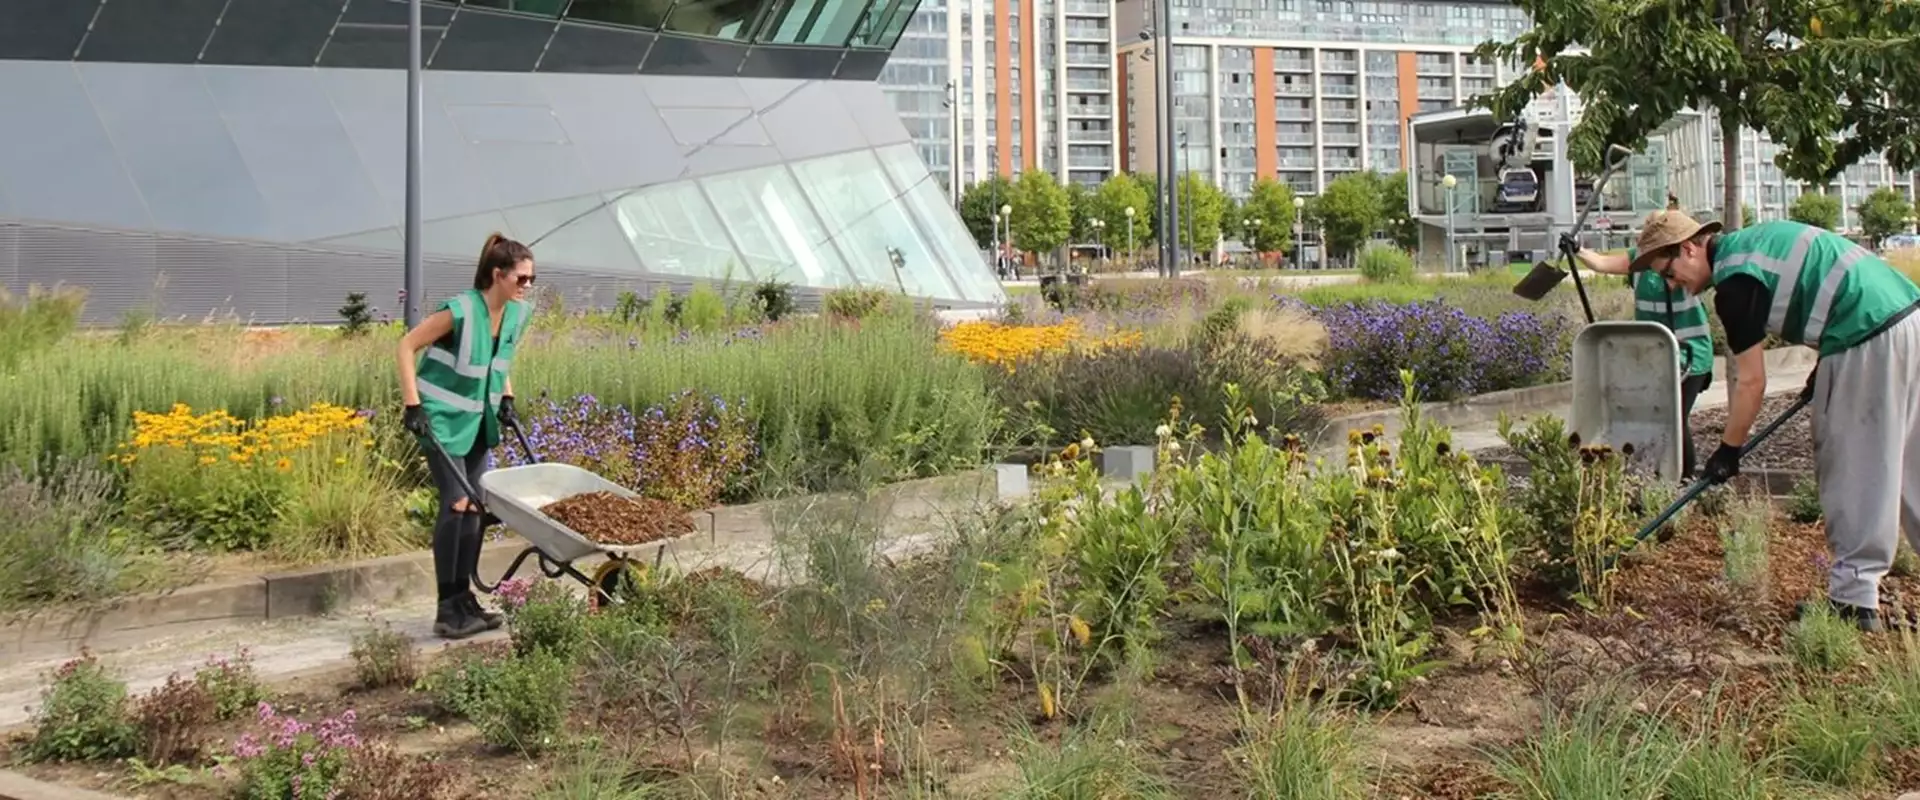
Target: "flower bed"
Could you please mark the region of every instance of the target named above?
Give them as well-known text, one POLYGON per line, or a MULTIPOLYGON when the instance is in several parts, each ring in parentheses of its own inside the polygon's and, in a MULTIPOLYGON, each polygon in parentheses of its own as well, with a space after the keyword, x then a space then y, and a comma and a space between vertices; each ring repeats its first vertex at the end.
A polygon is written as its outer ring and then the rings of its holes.
MULTIPOLYGON (((510 587, 507 643, 465 647, 425 665, 376 627, 355 644, 355 676, 339 685, 266 700, 265 710, 223 721, 188 706, 197 678, 130 701, 108 672, 82 662, 54 674, 39 730, 11 743, 6 762, 35 776, 100 789, 143 781, 147 796, 166 799, 237 793, 313 797, 682 796, 750 786, 776 796, 826 800, 931 791, 963 796, 1289 797, 1296 786, 1323 787, 1334 796, 1489 797, 1872 797, 1920 781, 1920 642, 1862 636, 1825 616, 1789 626, 1792 607, 1821 589, 1819 525, 1782 522, 1767 504, 1720 496, 1611 569, 1577 569, 1621 548, 1615 534, 1645 497, 1610 453, 1574 444, 1548 422, 1513 434, 1548 481, 1509 496, 1502 475, 1449 448, 1449 433, 1412 415, 1399 438, 1356 432, 1344 464, 1312 465, 1296 437, 1260 435, 1237 404, 1237 425, 1219 450, 1196 456, 1185 415, 1171 412, 1159 447, 1167 467, 1150 481, 1105 496, 1079 445, 1044 469, 1035 504, 982 520, 958 521, 925 560, 894 565, 855 518, 809 521, 803 585, 767 588, 737 575, 635 571, 619 604, 597 614, 551 580, 510 587), (367 773, 389 776, 376 787, 352 782, 367 773), (144 750, 157 760, 115 761, 144 750)), ((1912 573, 1901 570, 1884 584, 1890 604, 1920 601, 1912 573)))

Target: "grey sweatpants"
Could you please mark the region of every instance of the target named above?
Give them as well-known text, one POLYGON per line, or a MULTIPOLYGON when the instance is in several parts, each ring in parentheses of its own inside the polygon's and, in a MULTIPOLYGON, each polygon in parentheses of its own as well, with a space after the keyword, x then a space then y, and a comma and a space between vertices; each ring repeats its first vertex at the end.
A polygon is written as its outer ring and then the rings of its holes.
POLYGON ((1833 554, 1828 589, 1832 601, 1870 609, 1878 608, 1878 585, 1891 566, 1902 527, 1915 545, 1920 547, 1920 314, 1913 314, 1856 348, 1820 359, 1812 404, 1815 458, 1820 500, 1827 522, 1827 537, 1833 554))

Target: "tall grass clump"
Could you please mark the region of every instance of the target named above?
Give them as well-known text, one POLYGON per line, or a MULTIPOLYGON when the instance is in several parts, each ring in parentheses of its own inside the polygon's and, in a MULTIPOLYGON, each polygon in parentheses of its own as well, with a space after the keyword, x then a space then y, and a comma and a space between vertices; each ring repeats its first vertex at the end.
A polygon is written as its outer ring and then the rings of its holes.
POLYGON ((159 588, 163 579, 188 577, 179 566, 167 570, 148 556, 150 538, 122 514, 111 478, 101 471, 70 463, 61 463, 36 476, 9 466, 0 466, 0 551, 8 555, 0 569, 0 612, 56 603, 85 603, 145 588, 159 588))
POLYGON ((1548 708, 1542 714, 1542 728, 1526 741, 1494 756, 1495 771, 1515 789, 1509 796, 1526 800, 1660 800, 1685 751, 1654 717, 1636 714, 1612 697, 1583 702, 1572 708, 1548 708))
POLYGON ((1299 699, 1272 718, 1259 722, 1246 734, 1240 751, 1242 776, 1249 798, 1291 798, 1295 800, 1352 800, 1367 796, 1367 785, 1358 754, 1357 728, 1354 722, 1315 702, 1299 699))
POLYGON ((1376 243, 1367 245, 1358 255, 1358 268, 1362 277, 1371 282, 1381 284, 1409 283, 1414 277, 1414 263, 1412 257, 1402 250, 1391 245, 1376 243))
POLYGON ((75 328, 84 303, 85 293, 76 289, 45 290, 38 287, 31 288, 25 297, 16 296, 0 286, 0 372, 14 369, 23 357, 46 348, 68 336, 75 328))

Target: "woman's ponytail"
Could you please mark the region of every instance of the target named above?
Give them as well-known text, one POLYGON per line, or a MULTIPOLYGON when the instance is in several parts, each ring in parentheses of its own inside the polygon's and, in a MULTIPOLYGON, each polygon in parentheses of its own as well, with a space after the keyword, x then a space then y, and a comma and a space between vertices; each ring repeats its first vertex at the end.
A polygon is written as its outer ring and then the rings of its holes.
POLYGON ((492 287, 495 271, 505 270, 510 271, 521 261, 533 259, 533 255, 529 247, 496 231, 490 234, 486 240, 479 258, 473 286, 477 290, 485 291, 492 287))

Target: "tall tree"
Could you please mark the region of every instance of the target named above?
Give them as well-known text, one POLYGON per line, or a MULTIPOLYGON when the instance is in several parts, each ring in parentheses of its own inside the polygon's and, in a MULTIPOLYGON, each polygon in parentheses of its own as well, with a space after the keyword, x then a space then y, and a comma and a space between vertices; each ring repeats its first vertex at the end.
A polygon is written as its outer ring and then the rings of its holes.
POLYGON ((1419 247, 1419 223, 1409 214, 1409 201, 1407 189, 1407 172, 1403 170, 1377 177, 1377 186, 1381 201, 1382 217, 1380 230, 1399 247, 1410 250, 1419 247))
POLYGON ((1094 229, 1090 223, 1096 216, 1092 203, 1092 193, 1085 185, 1075 182, 1069 182, 1065 187, 1067 192, 1072 219, 1070 231, 1070 242, 1077 243, 1093 241, 1094 229))
POLYGON ((959 215, 981 249, 989 248, 994 239, 993 230, 994 226, 993 215, 998 214, 998 209, 1010 202, 1012 185, 1002 176, 996 175, 965 187, 960 200, 959 215))
POLYGON ((1184 250, 1189 254, 1211 253, 1220 236, 1227 198, 1219 189, 1196 173, 1186 172, 1176 184, 1180 227, 1178 234, 1184 250))
POLYGON ((1476 50, 1480 56, 1512 63, 1537 65, 1491 96, 1486 104, 1501 118, 1510 118, 1562 81, 1582 99, 1582 117, 1569 136, 1568 151, 1578 171, 1597 174, 1611 144, 1640 149, 1649 135, 1685 108, 1717 111, 1723 139, 1723 189, 1719 217, 1729 228, 1739 225, 1742 169, 1739 131, 1746 125, 1774 132, 1790 128, 1811 135, 1832 134, 1834 119, 1823 117, 1780 118, 1775 68, 1792 44, 1784 35, 1816 0, 1723 0, 1719 3, 1678 0, 1515 0, 1532 17, 1535 27, 1508 43, 1488 42, 1476 50))
POLYGON ((1250 220, 1257 220, 1259 224, 1254 227, 1254 240, 1250 245, 1260 253, 1284 252, 1291 249, 1296 210, 1293 206, 1294 195, 1289 184, 1268 176, 1262 176, 1253 183, 1248 199, 1242 209, 1243 216, 1250 220))
POLYGON ((1330 256, 1343 256, 1363 245, 1382 225, 1384 218, 1379 181, 1369 173, 1348 173, 1330 182, 1312 204, 1322 228, 1330 256))
POLYGON ((1131 206, 1135 212, 1132 221, 1132 244, 1133 248, 1151 247, 1154 240, 1153 207, 1153 195, 1151 189, 1139 182, 1135 177, 1125 173, 1117 173, 1101 184, 1095 193, 1093 204, 1099 216, 1105 223, 1104 243, 1115 252, 1126 252, 1129 244, 1129 224, 1125 210, 1131 206))
POLYGON ((1768 133, 1784 149, 1776 161, 1790 178, 1823 185, 1868 154, 1881 152, 1897 173, 1907 173, 1920 166, 1920 67, 1920 47, 1913 32, 1920 29, 1920 5, 1908 0, 1822 0, 1818 2, 1781 3, 1792 7, 1781 27, 1796 43, 1774 64, 1775 88, 1764 97, 1773 120, 1805 120, 1803 124, 1770 126, 1768 133), (1830 135, 1835 131, 1847 131, 1844 139, 1830 135))
POLYGON ((1861 230, 1873 246, 1878 247, 1884 239, 1907 229, 1909 219, 1913 214, 1914 208, 1900 192, 1890 187, 1882 187, 1870 193, 1856 209, 1861 230))
POLYGON ((1019 249, 1051 257, 1068 239, 1073 221, 1069 191, 1043 170, 1028 170, 1022 173, 1012 188, 1012 231, 1014 244, 1019 249))
POLYGON ((1839 228, 1842 216, 1842 206, 1840 201, 1831 195, 1814 191, 1805 191, 1791 205, 1788 213, 1789 219, 1811 225, 1832 230, 1839 228))

